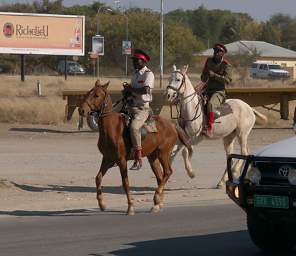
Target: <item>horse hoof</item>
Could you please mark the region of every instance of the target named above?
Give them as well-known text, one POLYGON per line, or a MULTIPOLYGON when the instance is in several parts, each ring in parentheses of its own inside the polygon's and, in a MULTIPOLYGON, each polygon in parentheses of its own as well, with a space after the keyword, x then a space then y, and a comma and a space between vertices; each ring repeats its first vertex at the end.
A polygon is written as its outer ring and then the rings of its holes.
POLYGON ((219 183, 218 183, 216 187, 216 189, 221 189, 225 188, 225 184, 219 183))
POLYGON ((161 207, 160 207, 159 203, 158 205, 154 205, 151 209, 151 212, 156 213, 158 213, 159 212, 161 207))
POLYGON ((127 212, 128 217, 129 216, 131 216, 135 215, 135 211, 133 207, 130 207, 127 212))
POLYGON ((159 194, 155 194, 154 199, 154 205, 159 205, 161 202, 161 196, 160 198, 159 194))
POLYGON ((105 211, 106 209, 106 205, 104 204, 99 204, 100 209, 101 211, 105 211))
POLYGON ((189 176, 191 179, 195 178, 195 172, 194 174, 193 172, 189 174, 189 176))

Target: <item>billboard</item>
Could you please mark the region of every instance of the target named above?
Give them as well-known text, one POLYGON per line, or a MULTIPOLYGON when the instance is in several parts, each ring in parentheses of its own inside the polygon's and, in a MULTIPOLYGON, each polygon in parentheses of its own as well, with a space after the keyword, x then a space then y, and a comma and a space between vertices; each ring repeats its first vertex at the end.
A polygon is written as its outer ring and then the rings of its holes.
POLYGON ((98 54, 96 55, 103 56, 104 54, 104 37, 99 35, 97 35, 92 37, 92 52, 98 54))
POLYGON ((58 15, 42 14, 14 13, 8 13, 0 12, 0 53, 25 54, 65 55, 82 56, 84 55, 85 42, 84 43, 85 33, 85 16, 79 16, 58 15))

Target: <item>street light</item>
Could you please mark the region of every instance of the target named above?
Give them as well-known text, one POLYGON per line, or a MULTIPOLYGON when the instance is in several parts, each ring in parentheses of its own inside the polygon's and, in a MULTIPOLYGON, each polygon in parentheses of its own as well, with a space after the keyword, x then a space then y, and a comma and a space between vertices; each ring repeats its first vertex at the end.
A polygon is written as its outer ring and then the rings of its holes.
MULTIPOLYGON (((129 25, 128 14, 127 16, 126 11, 124 11, 121 13, 125 16, 126 22, 126 33, 125 40, 128 41, 129 37, 129 25)), ((128 67, 128 58, 126 53, 125 55, 125 76, 127 76, 128 70, 127 65, 128 67)), ((115 0, 114 3, 116 7, 119 11, 122 9, 121 5, 121 1, 119 0, 115 0)))
MULTIPOLYGON (((96 17, 96 34, 99 35, 99 15, 102 9, 103 10, 104 10, 108 12, 112 12, 113 10, 111 8, 107 8, 103 5, 101 6, 100 6, 97 12, 96 17)), ((97 56, 97 78, 99 79, 100 74, 99 73, 99 56, 97 56)))

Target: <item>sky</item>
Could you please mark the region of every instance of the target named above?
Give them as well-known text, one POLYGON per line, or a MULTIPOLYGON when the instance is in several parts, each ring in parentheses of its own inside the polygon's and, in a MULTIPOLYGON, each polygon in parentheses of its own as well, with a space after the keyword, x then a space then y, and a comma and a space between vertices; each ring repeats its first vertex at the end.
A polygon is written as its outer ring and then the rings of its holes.
MULTIPOLYGON (((163 0, 165 12, 180 8, 185 9, 197 9, 200 5, 204 5, 208 9, 217 9, 230 10, 234 12, 241 12, 248 13, 253 19, 265 21, 269 19, 272 14, 279 13, 287 14, 292 17, 296 17, 296 0, 163 0)), ((160 8, 160 0, 120 0, 120 3, 123 8, 136 7, 144 8, 148 8, 158 11, 160 8)), ((64 0, 64 5, 83 4, 88 4, 94 2, 91 0, 64 0)), ((10 1, 8 0, 0 0, 0 3, 23 2, 33 2, 29 0, 10 1)), ((103 2, 115 8, 114 0, 102 0, 99 2, 103 2)))

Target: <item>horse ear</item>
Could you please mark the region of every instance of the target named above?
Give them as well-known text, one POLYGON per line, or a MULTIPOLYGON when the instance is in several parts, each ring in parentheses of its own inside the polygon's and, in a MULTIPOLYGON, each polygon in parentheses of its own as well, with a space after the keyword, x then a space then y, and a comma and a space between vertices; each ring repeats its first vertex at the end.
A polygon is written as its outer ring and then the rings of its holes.
POLYGON ((176 65, 174 63, 173 67, 173 71, 174 73, 177 69, 176 65))
POLYGON ((101 82, 99 78, 97 81, 96 79, 95 86, 95 87, 99 87, 101 84, 101 82))
POLYGON ((103 85, 101 86, 105 89, 107 89, 110 83, 110 81, 109 81, 103 85))
POLYGON ((184 65, 181 72, 182 74, 186 74, 189 66, 188 64, 186 65, 184 65))

